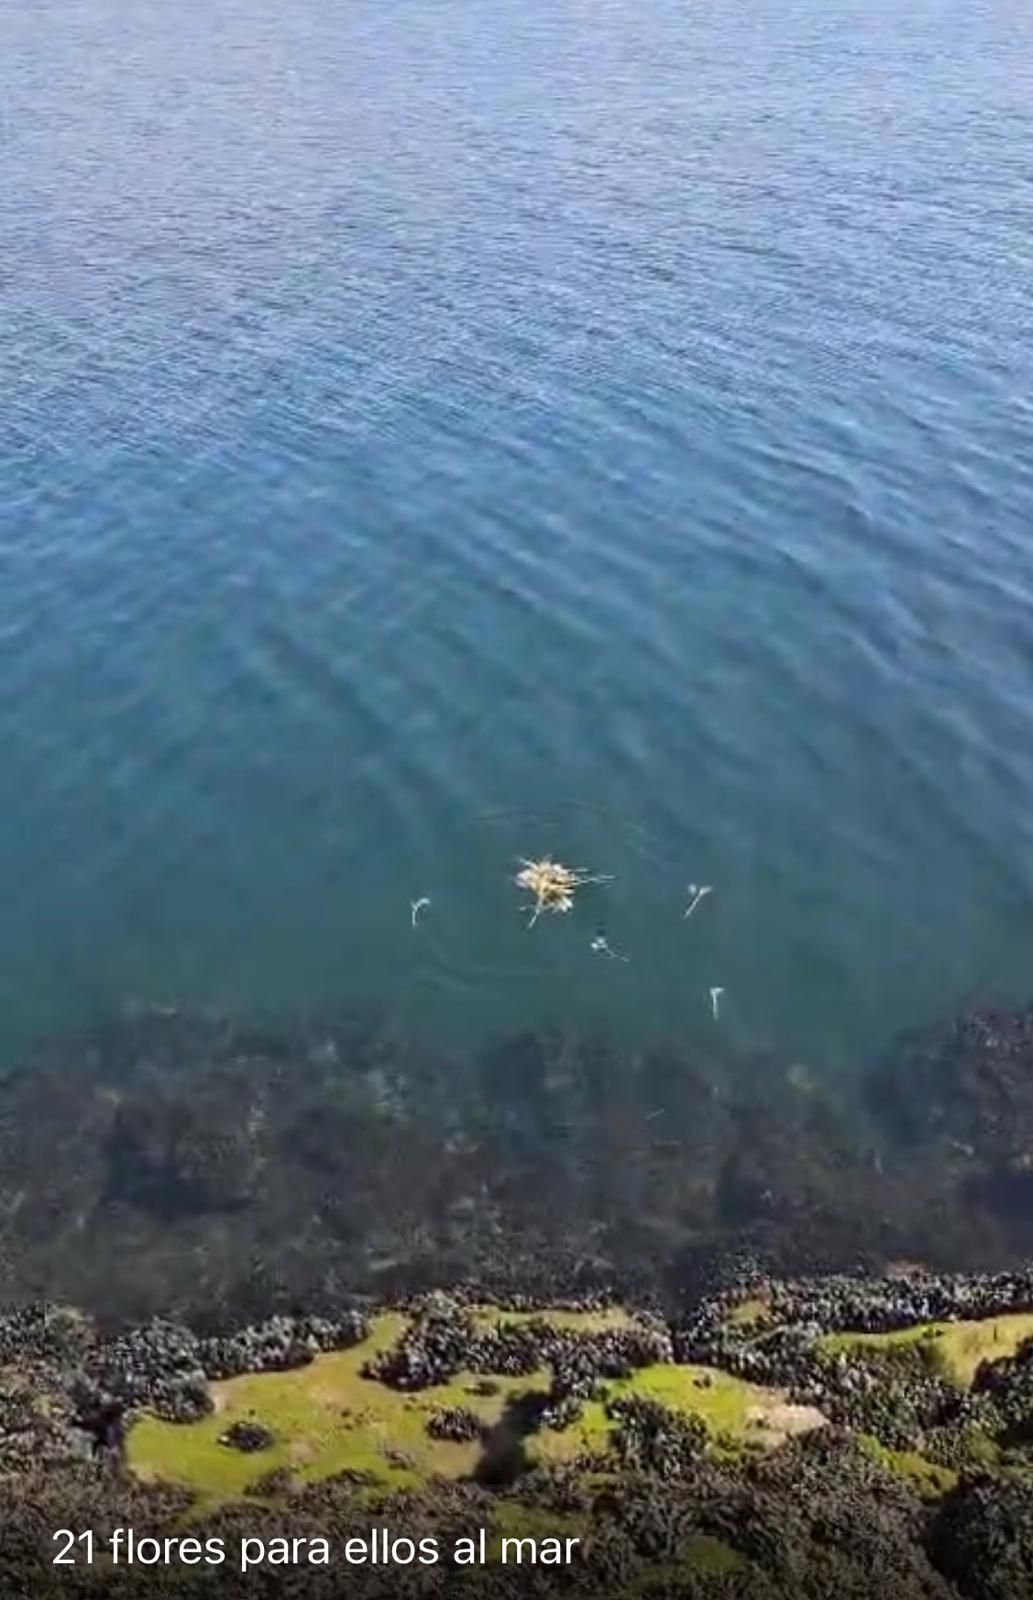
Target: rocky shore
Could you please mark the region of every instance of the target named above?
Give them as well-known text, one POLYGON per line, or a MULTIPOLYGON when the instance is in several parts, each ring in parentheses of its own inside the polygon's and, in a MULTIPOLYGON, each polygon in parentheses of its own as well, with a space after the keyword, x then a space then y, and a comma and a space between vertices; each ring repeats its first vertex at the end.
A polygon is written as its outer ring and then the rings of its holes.
MULTIPOLYGON (((203 1538, 278 1525, 339 1539, 380 1519, 409 1535, 493 1524, 579 1529, 580 1561, 556 1572, 311 1570, 275 1575, 276 1593, 391 1595, 578 1593, 751 1597, 898 1594, 957 1600, 1004 1600, 1028 1594, 1033 1577, 1033 1267, 996 1275, 929 1274, 778 1279, 749 1273, 673 1319, 651 1309, 616 1308, 606 1297, 568 1298, 561 1310, 517 1295, 511 1305, 486 1304, 479 1289, 433 1292, 387 1311, 354 1308, 331 1318, 279 1316, 214 1335, 161 1319, 110 1334, 80 1312, 48 1304, 0 1316, 0 1574, 9 1593, 134 1594, 158 1585, 154 1573, 47 1568, 49 1533, 56 1527, 132 1528, 159 1538, 188 1525, 203 1538), (353 1348, 360 1359, 372 1323, 387 1316, 398 1336, 362 1363, 364 1381, 404 1395, 435 1394, 462 1374, 468 1396, 492 1395, 501 1384, 545 1373, 548 1387, 510 1390, 511 1402, 490 1427, 471 1401, 429 1411, 428 1435, 473 1450, 473 1469, 452 1481, 440 1476, 371 1499, 371 1475, 347 1470, 313 1481, 284 1469, 267 1474, 260 1499, 203 1497, 171 1478, 138 1472, 133 1432, 147 1416, 167 1419, 177 1438, 223 1402, 227 1387, 251 1372, 269 1384, 353 1348), (714 1428, 708 1391, 732 1374, 752 1396, 767 1384, 785 1409, 810 1407, 808 1429, 771 1440, 714 1428), (572 1444, 564 1455, 532 1454, 535 1441, 553 1436, 572 1444), (668 1403, 635 1389, 667 1372, 668 1403), (952 1350, 976 1352, 965 1376, 950 1364, 952 1350), (605 1431, 583 1431, 594 1408, 605 1431)), ((276 1428, 256 1414, 218 1434, 217 1449, 258 1457, 276 1443, 276 1428)), ((161 1574, 161 1593, 207 1593, 212 1577, 172 1568, 161 1574)), ((274 1577, 224 1572, 220 1592, 264 1593, 274 1577)))
POLYGON ((134 1594, 160 1584, 155 1573, 48 1566, 54 1528, 232 1534, 260 1526, 346 1538, 383 1519, 410 1537, 469 1529, 556 1528, 577 1536, 580 1560, 556 1571, 452 1568, 160 1574, 161 1592, 390 1596, 575 1594, 675 1596, 918 1595, 953 1600, 1010 1600, 1033 1587, 1033 1011, 981 1012, 897 1044, 850 1101, 831 1099, 802 1072, 753 1061, 718 1079, 674 1050, 627 1058, 601 1042, 529 1033, 466 1061, 440 1060, 384 1026, 346 1022, 257 1031, 217 1018, 140 1011, 112 1019, 85 1040, 57 1042, 0 1079, 0 1563, 5 1594, 134 1594))

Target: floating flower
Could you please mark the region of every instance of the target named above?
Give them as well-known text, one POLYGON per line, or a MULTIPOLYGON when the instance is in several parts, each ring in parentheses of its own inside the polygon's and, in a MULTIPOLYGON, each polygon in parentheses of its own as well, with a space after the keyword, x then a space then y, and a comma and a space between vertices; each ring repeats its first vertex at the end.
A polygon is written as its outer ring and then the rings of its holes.
POLYGON ((533 926, 543 911, 566 913, 572 909, 574 892, 578 888, 588 884, 610 881, 608 877, 589 873, 582 869, 573 869, 546 857, 538 860, 520 858, 520 869, 514 880, 518 887, 530 890, 535 897, 528 926, 533 926))

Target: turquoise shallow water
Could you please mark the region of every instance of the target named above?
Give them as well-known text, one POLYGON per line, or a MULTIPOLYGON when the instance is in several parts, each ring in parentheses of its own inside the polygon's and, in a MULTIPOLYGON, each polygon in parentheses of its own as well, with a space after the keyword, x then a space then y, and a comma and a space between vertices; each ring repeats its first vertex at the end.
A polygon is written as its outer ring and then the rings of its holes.
POLYGON ((379 999, 430 1035, 453 1040, 545 1018, 783 1052, 837 1072, 977 990, 1028 994, 1033 923, 1033 234, 1033 18, 1018 2, 733 0, 439 0, 187 0, 159 9, 136 0, 0 1, 0 449, 0 1015, 8 1041, 69 1024, 116 995, 271 1009, 379 999), (526 931, 508 878, 515 856, 543 851, 617 876, 565 917, 526 931), (680 920, 688 880, 715 886, 691 923, 680 920), (600 926, 627 964, 589 949, 600 926), (414 934, 408 904, 424 894, 433 905, 414 934), (718 1031, 709 1018, 709 986, 725 988, 718 1031))

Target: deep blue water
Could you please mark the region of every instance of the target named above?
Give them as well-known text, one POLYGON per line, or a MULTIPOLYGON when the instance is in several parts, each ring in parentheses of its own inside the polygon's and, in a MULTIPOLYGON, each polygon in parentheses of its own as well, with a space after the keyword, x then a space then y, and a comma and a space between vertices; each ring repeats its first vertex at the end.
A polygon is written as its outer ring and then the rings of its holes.
POLYGON ((0 1017, 6 1039, 66 1025, 112 996, 273 1008, 380 999, 427 1032, 450 1039, 546 1018, 786 1052, 834 1072, 878 1049, 894 1029, 952 1009, 974 991, 1033 992, 1033 13, 1005 0, 291 0, 0 0, 0 1017), (617 879, 581 895, 573 915, 524 928, 513 858, 546 850, 617 879), (689 880, 715 886, 690 922, 680 919, 689 880), (627 964, 589 948, 600 927, 627 964), (414 934, 409 903, 433 900, 414 934), (726 989, 715 1028, 709 986, 726 989))

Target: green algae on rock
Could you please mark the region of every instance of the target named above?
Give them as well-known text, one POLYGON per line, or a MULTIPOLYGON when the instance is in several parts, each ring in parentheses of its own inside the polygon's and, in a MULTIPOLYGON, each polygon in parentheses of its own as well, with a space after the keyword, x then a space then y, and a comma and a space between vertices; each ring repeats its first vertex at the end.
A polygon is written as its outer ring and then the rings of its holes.
MULTIPOLYGON (((129 1433, 128 1462, 138 1476, 188 1487, 207 1505, 251 1495, 272 1473, 287 1473, 292 1483, 313 1483, 347 1474, 369 1492, 410 1489, 436 1478, 473 1479, 507 1427, 521 1433, 521 1462, 531 1468, 611 1455, 617 1426, 612 1407, 630 1399, 660 1405, 677 1417, 694 1418, 717 1450, 771 1449, 790 1437, 824 1425, 826 1419, 813 1407, 793 1405, 783 1391, 751 1384, 722 1371, 695 1366, 645 1365, 622 1377, 599 1381, 597 1393, 566 1426, 527 1428, 517 1420, 522 1410, 531 1420, 550 1392, 549 1370, 484 1375, 467 1370, 413 1392, 397 1389, 370 1375, 370 1364, 396 1347, 412 1324, 403 1313, 385 1313, 372 1320, 368 1339, 348 1350, 322 1354, 296 1371, 242 1375, 212 1384, 212 1414, 185 1424, 143 1414, 129 1433), (256 1455, 227 1451, 221 1442, 228 1429, 243 1423, 254 1423, 274 1435, 271 1445, 256 1455), (481 1437, 449 1438, 434 1426, 437 1418, 451 1410, 468 1413, 481 1424, 481 1437)), ((475 1313, 480 1325, 549 1329, 588 1338, 605 1331, 632 1328, 634 1319, 622 1308, 517 1312, 480 1304, 475 1313)))
MULTIPOLYGON (((341 1312, 335 1320, 279 1317, 229 1334, 197 1336, 184 1324, 154 1323, 110 1336, 83 1320, 52 1312, 0 1316, 0 1349, 21 1375, 22 1389, 0 1387, 6 1477, 0 1476, 0 1512, 17 1531, 20 1493, 35 1517, 107 1521, 172 1534, 257 1530, 287 1518, 299 1531, 362 1530, 374 1519, 422 1536, 484 1528, 488 1536, 487 1580, 504 1537, 577 1539, 584 1563, 566 1576, 584 1595, 696 1596, 730 1590, 765 1600, 836 1594, 862 1600, 873 1590, 929 1600, 984 1600, 970 1552, 994 1541, 1033 1483, 1033 1341, 977 1371, 967 1389, 924 1355, 929 1308, 987 1312, 948 1321, 970 1366, 984 1346, 1003 1348, 1020 1336, 1020 1301, 1033 1302, 1033 1275, 975 1278, 756 1280, 694 1304, 686 1326, 600 1296, 551 1309, 527 1296, 496 1304, 479 1288, 427 1295, 391 1309, 341 1312), (109 1429, 112 1385, 127 1401, 128 1439, 109 1429), (751 1296, 765 1304, 763 1318, 728 1315, 751 1296), (250 1453, 225 1446, 230 1433, 268 1446, 250 1453), (867 1323, 867 1329, 859 1347, 842 1324, 867 1323), (713 1338, 711 1360, 684 1357, 713 1338), (40 1404, 25 1408, 25 1383, 39 1391, 40 1404), (32 1437, 32 1449, 10 1442, 19 1427, 32 1437), (124 1453, 129 1471, 110 1470, 124 1453)), ((349 1591, 383 1600, 411 1594, 402 1574, 348 1573, 349 1591)), ((1012 1600, 1003 1582, 1033 1554, 1033 1543, 1009 1563, 996 1562, 992 1600, 1012 1600)), ((448 1583, 483 1600, 495 1591, 449 1572, 448 1583)), ((338 1600, 332 1585, 306 1591, 338 1600)))
POLYGON ((876 1354, 897 1349, 916 1348, 932 1367, 963 1387, 971 1387, 980 1366, 1012 1357, 1024 1342, 1033 1337, 1033 1313, 1023 1312, 976 1320, 927 1322, 911 1327, 879 1333, 832 1333, 819 1340, 818 1348, 830 1354, 844 1351, 876 1354))
POLYGON ((427 1425, 442 1409, 459 1406, 476 1414, 487 1430, 499 1424, 507 1404, 520 1395, 548 1391, 547 1373, 497 1378, 491 1395, 479 1390, 474 1373, 459 1373, 449 1382, 408 1395, 364 1375, 366 1362, 395 1345, 408 1323, 402 1314, 385 1314, 373 1320, 368 1340, 350 1350, 322 1355, 297 1371, 245 1375, 213 1384, 214 1414, 184 1425, 144 1415, 128 1434, 128 1460, 133 1471, 144 1478, 165 1480, 190 1488, 205 1501, 218 1502, 246 1495, 270 1470, 287 1469, 293 1482, 306 1483, 350 1473, 367 1487, 384 1491, 411 1488, 435 1477, 464 1478, 473 1476, 480 1454, 479 1442, 434 1438, 427 1425), (269 1428, 277 1437, 273 1446, 256 1457, 220 1449, 220 1436, 237 1420, 252 1420, 269 1428))

